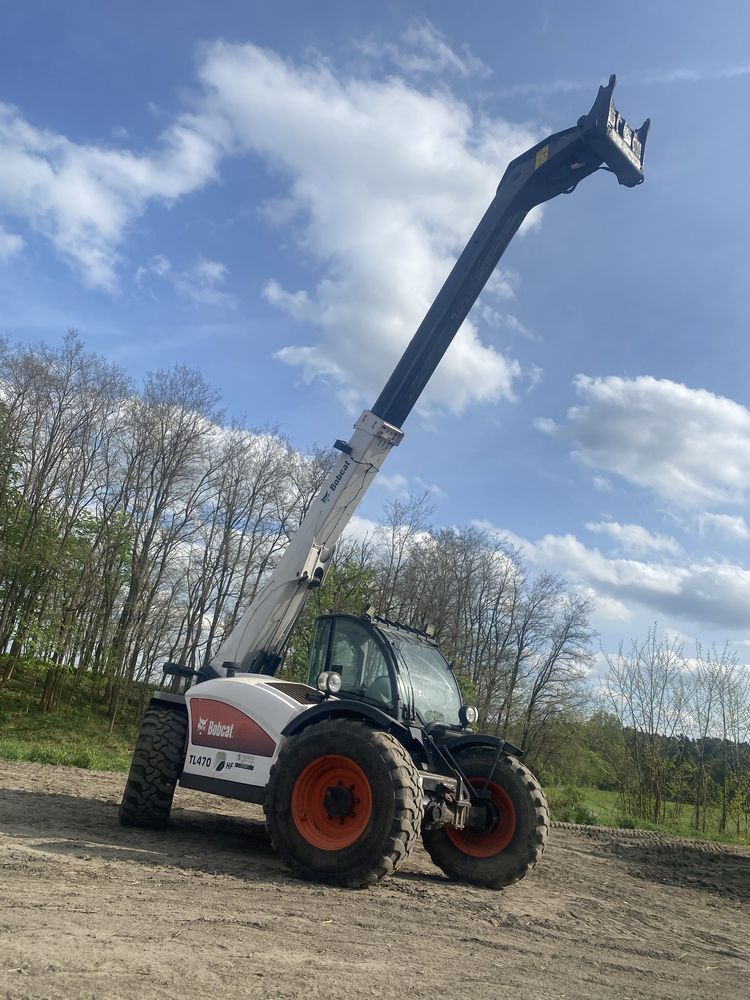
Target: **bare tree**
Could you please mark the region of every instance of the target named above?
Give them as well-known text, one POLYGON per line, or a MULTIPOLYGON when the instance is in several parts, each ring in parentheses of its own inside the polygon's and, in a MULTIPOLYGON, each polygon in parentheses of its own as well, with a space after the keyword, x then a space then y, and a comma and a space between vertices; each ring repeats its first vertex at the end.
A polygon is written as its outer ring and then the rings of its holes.
POLYGON ((607 656, 608 672, 606 683, 606 693, 612 709, 626 733, 625 771, 620 777, 626 803, 636 815, 649 816, 656 822, 663 818, 666 803, 670 762, 663 743, 683 730, 686 696, 684 680, 686 665, 682 642, 668 637, 658 640, 655 625, 643 642, 633 641, 628 654, 621 648, 616 657, 607 656))

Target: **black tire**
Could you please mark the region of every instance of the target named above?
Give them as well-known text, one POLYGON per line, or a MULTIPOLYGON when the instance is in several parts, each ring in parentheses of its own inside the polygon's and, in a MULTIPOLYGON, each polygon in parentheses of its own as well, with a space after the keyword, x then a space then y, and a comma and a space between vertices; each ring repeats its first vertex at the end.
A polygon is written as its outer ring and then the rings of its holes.
MULTIPOLYGON (((455 828, 443 827, 423 831, 423 844, 434 863, 449 877, 483 887, 501 889, 525 877, 535 865, 544 851, 550 824, 548 806, 543 791, 533 774, 514 757, 504 756, 497 762, 490 780, 501 790, 493 796, 501 802, 510 800, 513 809, 500 809, 495 833, 473 835, 470 830, 458 832, 455 828)), ((471 749, 457 758, 468 779, 486 778, 494 760, 494 754, 471 749)))
MULTIPOLYGON (((419 834, 422 818, 422 794, 418 773, 409 754, 396 738, 356 720, 330 719, 314 725, 287 740, 270 775, 265 810, 272 843, 293 873, 304 879, 357 888, 372 885, 391 874, 409 854, 419 834), (352 797, 331 810, 337 815, 329 816, 328 796, 337 791, 336 775, 345 774, 347 768, 358 770, 363 790, 351 783, 352 797), (356 837, 352 842, 339 847, 339 838, 356 837), (316 785, 310 773, 321 775, 316 785), (346 819, 341 818, 341 810, 347 810, 346 819), (341 762, 337 770, 332 761, 341 762)), ((342 785, 342 796, 350 795, 342 785)))
POLYGON ((173 709, 153 705, 146 711, 135 747, 130 770, 119 811, 119 821, 123 826, 163 827, 168 821, 176 784, 183 767, 187 732, 187 714, 173 709))

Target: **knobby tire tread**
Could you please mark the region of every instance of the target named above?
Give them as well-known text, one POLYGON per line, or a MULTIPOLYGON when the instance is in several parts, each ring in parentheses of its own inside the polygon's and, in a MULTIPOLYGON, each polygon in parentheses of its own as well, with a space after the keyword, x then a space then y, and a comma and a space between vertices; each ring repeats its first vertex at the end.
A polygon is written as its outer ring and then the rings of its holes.
POLYGON ((135 748, 128 779, 119 811, 119 820, 122 825, 154 828, 164 826, 168 821, 176 784, 183 767, 187 728, 186 715, 173 709, 153 706, 146 711, 135 748))
POLYGON ((488 888, 501 889, 520 881, 533 869, 544 852, 550 827, 549 809, 543 790, 532 772, 514 757, 508 755, 500 760, 493 773, 494 780, 507 772, 517 791, 525 797, 528 814, 524 819, 526 828, 518 838, 499 854, 489 858, 474 858, 463 854, 448 841, 444 828, 423 831, 423 845, 435 865, 451 878, 488 888))
POLYGON ((267 823, 273 846, 292 873, 300 878, 353 888, 362 888, 374 885, 394 872, 409 855, 420 834, 422 819, 422 791, 418 772, 409 753, 396 738, 365 723, 352 720, 326 720, 288 741, 271 770, 265 807, 267 823), (292 757, 297 752, 295 739, 304 738, 315 740, 328 733, 334 733, 340 742, 343 754, 352 739, 366 739, 374 753, 387 768, 395 799, 392 823, 377 853, 340 872, 321 871, 297 857, 290 843, 288 826, 293 823, 290 813, 279 800, 280 780, 292 757))

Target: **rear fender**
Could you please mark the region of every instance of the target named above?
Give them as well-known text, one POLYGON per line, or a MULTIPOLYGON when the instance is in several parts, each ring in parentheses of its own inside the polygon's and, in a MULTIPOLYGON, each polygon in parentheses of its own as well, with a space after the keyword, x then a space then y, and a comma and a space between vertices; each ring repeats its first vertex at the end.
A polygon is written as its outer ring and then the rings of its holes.
POLYGON ((260 675, 242 674, 205 681, 189 689, 186 695, 189 718, 189 738, 181 781, 183 785, 256 802, 268 783, 271 768, 283 743, 282 730, 309 707, 308 695, 314 689, 260 675))
POLYGON ((152 696, 149 707, 153 707, 168 708, 174 711, 187 715, 187 710, 186 701, 184 695, 161 691, 156 691, 152 696))

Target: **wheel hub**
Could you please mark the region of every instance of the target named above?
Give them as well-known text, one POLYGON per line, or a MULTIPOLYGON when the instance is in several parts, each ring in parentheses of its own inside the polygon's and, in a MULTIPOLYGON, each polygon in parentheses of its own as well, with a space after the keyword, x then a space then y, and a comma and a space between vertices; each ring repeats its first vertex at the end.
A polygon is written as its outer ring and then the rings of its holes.
POLYGON ((343 781, 339 781, 335 786, 329 786, 326 790, 323 801, 324 808, 330 818, 340 818, 345 817, 353 812, 355 802, 354 795, 354 786, 347 787, 343 785, 343 781))
MULTIPOLYGON (((505 850, 513 838, 516 827, 516 813, 514 804, 509 794, 498 782, 491 780, 487 782, 484 776, 469 776, 469 780, 474 789, 479 793, 482 815, 477 816, 479 823, 460 829, 446 826, 446 836, 462 853, 475 858, 489 858, 505 850)), ((476 808, 475 815, 481 810, 476 808)))
POLYGON ((479 800, 476 805, 471 807, 467 827, 473 829, 482 834, 491 834, 497 827, 500 821, 500 812, 498 807, 487 792, 481 792, 477 795, 479 800))
POLYGON ((299 834, 312 846, 325 851, 342 850, 354 844, 367 829, 373 810, 373 796, 369 781, 365 773, 356 761, 342 754, 323 755, 311 762, 300 772, 293 789, 291 803, 292 818, 299 834))

